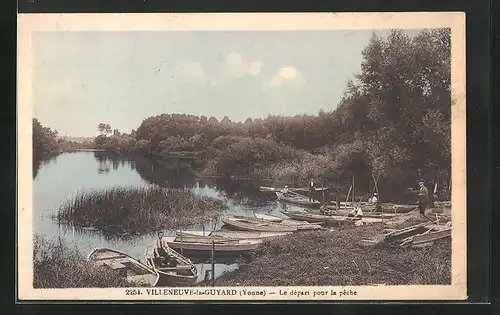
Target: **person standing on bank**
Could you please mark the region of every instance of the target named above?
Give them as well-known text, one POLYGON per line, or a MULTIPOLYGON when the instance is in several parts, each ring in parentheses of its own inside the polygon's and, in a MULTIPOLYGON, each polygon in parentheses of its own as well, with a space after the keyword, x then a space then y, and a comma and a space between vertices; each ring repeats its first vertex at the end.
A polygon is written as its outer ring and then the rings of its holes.
POLYGON ((422 180, 419 184, 420 188, 418 194, 419 204, 420 214, 424 216, 425 216, 425 211, 427 207, 429 200, 428 190, 425 186, 423 181, 422 180))
POLYGON ((314 181, 312 178, 309 185, 309 200, 310 202, 314 201, 314 196, 315 190, 314 181))

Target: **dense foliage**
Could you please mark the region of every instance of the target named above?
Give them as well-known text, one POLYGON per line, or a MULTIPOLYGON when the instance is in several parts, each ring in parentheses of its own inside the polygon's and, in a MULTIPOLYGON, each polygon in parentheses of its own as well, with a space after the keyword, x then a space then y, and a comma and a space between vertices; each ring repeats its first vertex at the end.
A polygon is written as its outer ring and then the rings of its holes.
POLYGON ((430 183, 438 183, 440 188, 448 187, 451 175, 451 140, 450 128, 451 102, 450 77, 450 29, 423 30, 414 37, 395 29, 385 39, 374 35, 362 53, 363 57, 361 72, 348 81, 344 95, 336 110, 321 111, 316 115, 298 115, 293 117, 271 116, 264 119, 248 119, 244 122, 233 122, 227 117, 219 121, 214 117, 209 118, 183 114, 165 114, 145 119, 137 130, 129 134, 120 134, 116 129, 111 136, 111 126, 101 123, 99 129, 102 133, 96 140, 97 146, 129 153, 134 152, 164 158, 174 153, 201 153, 197 156, 204 161, 206 173, 216 173, 228 176, 255 177, 284 180, 303 185, 311 176, 318 182, 350 183, 354 175, 359 187, 368 188, 373 176, 380 179, 380 188, 386 192, 400 191, 415 185, 418 180, 424 179, 430 183))

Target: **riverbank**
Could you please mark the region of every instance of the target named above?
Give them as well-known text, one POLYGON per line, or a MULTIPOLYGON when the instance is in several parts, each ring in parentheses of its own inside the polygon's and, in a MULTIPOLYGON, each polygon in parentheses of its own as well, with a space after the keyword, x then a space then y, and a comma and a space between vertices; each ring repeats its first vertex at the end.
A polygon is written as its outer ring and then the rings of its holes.
MULTIPOLYGON (((95 266, 86 261, 86 256, 81 253, 76 247, 71 247, 60 240, 51 240, 35 235, 33 247, 34 266, 33 283, 33 288, 82 288, 129 287, 132 285, 127 282, 115 271, 108 268, 95 266)), ((139 287, 140 284, 133 284, 139 287)))
MULTIPOLYGON (((451 240, 447 239, 436 242, 431 246, 417 249, 405 248, 382 248, 366 247, 359 244, 362 239, 381 233, 384 225, 368 225, 370 226, 336 228, 330 231, 319 231, 299 233, 266 241, 259 248, 253 255, 251 263, 242 266, 237 270, 223 275, 216 280, 216 286, 295 286, 328 285, 336 286, 381 284, 392 285, 412 285, 451 284, 451 240)), ((405 222, 390 227, 392 228, 402 228, 413 224, 418 221, 413 218, 405 222)))
POLYGON ((225 208, 225 204, 220 200, 210 197, 196 195, 192 190, 176 189, 166 189, 159 187, 117 187, 109 189, 77 193, 73 199, 69 200, 60 207, 56 217, 58 221, 74 225, 78 227, 91 227, 103 230, 113 226, 118 232, 141 233, 166 229, 184 227, 203 222, 216 217, 225 208))

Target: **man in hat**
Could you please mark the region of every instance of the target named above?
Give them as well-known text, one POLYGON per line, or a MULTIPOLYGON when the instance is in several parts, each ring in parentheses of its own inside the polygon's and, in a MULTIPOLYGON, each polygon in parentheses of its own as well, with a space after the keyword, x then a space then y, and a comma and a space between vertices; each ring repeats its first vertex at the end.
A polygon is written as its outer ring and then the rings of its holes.
POLYGON ((314 197, 315 191, 315 186, 314 181, 311 177, 311 180, 309 184, 309 201, 312 202, 316 199, 314 197))
POLYGON ((425 211, 429 202, 429 196, 428 191, 423 181, 420 181, 419 184, 419 190, 418 194, 419 206, 420 214, 425 216, 425 211))

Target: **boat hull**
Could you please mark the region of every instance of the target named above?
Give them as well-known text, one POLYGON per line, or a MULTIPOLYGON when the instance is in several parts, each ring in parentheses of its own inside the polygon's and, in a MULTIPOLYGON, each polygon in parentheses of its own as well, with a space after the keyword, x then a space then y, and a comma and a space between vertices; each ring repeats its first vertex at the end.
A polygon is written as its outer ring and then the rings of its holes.
POLYGON ((291 234, 291 232, 262 232, 240 231, 214 231, 210 232, 196 231, 191 231, 178 231, 177 234, 179 236, 183 235, 190 236, 207 236, 224 238, 228 239, 262 239, 283 236, 291 234))
POLYGON ((153 269, 130 256, 129 255, 117 250, 105 248, 99 248, 94 250, 88 255, 87 260, 97 265, 106 266, 114 270, 119 271, 121 277, 131 284, 135 284, 151 286, 157 286, 160 277, 158 273, 153 269))
POLYGON ((245 231, 270 232, 294 232, 298 229, 293 226, 289 226, 263 222, 255 220, 223 217, 221 221, 229 227, 233 229, 245 231))
POLYGON ((450 228, 448 229, 447 229, 432 233, 419 235, 415 235, 413 238, 412 243, 413 246, 428 243, 442 239, 447 237, 451 237, 451 228, 450 228))
POLYGON ((157 239, 151 248, 146 248, 145 255, 145 260, 148 266, 155 270, 159 275, 158 286, 191 286, 197 283, 196 282, 198 277, 198 269, 192 264, 190 260, 170 248, 163 245, 157 239), (175 261, 175 266, 170 267, 158 265, 158 264, 154 262, 161 258, 175 261))
POLYGON ((214 248, 216 253, 239 253, 251 251, 255 250, 260 244, 262 240, 237 240, 224 242, 220 242, 213 244, 208 240, 203 243, 198 241, 196 242, 186 242, 182 241, 182 243, 178 237, 163 237, 161 241, 173 249, 178 250, 194 252, 211 253, 214 248))

